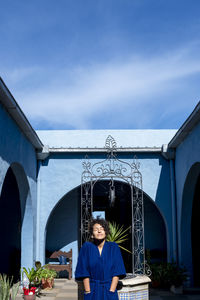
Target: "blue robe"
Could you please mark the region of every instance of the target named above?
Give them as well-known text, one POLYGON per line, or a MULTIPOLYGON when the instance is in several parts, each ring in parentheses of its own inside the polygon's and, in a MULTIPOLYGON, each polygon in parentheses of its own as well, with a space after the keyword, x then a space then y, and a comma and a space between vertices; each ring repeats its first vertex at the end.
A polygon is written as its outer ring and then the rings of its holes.
POLYGON ((101 254, 101 256, 97 246, 93 243, 89 242, 85 242, 82 247, 80 251, 77 265, 75 273, 75 278, 78 280, 88 277, 90 278, 90 285, 91 293, 84 294, 84 300, 118 300, 117 290, 114 292, 109 291, 110 289, 112 278, 115 276, 122 278, 126 275, 126 273, 123 261, 120 250, 117 244, 113 242, 109 242, 105 241, 101 254))

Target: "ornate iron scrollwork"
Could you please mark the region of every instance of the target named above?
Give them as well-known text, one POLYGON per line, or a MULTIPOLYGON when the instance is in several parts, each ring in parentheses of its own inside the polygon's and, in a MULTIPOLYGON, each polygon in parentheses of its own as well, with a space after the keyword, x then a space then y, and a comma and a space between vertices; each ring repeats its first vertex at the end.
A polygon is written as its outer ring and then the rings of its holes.
POLYGON ((133 259, 132 257, 133 265, 132 267, 133 275, 150 273, 145 261, 144 236, 144 218, 143 199, 142 176, 141 172, 139 171, 140 165, 136 156, 135 155, 132 164, 130 164, 117 158, 117 144, 113 137, 109 135, 106 140, 105 145, 105 149, 107 149, 107 158, 92 165, 87 156, 83 163, 83 167, 81 187, 81 242, 86 241, 90 238, 89 236, 88 225, 92 216, 93 206, 93 188, 96 182, 100 180, 107 179, 114 181, 114 179, 119 179, 129 184, 131 191, 132 219, 132 245, 133 259))

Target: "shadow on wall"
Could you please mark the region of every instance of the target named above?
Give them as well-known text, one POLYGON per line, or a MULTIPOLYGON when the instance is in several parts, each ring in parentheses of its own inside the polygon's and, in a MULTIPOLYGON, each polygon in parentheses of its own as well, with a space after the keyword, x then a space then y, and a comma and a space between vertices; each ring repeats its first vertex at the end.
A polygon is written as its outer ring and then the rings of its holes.
POLYGON ((152 263, 163 262, 167 261, 167 247, 166 228, 165 223, 161 214, 158 208, 154 202, 149 196, 144 193, 144 222, 145 244, 145 249, 149 251, 151 262, 152 263))
POLYGON ((46 246, 45 263, 47 263, 49 258, 53 252, 58 250, 69 251, 72 247, 73 254, 72 263, 74 271, 76 262, 77 250, 77 243, 79 239, 79 220, 80 212, 79 214, 80 192, 80 187, 78 187, 66 194, 58 203, 51 213, 48 220, 46 228, 46 246))
MULTIPOLYGON (((0 234, 1 238, 0 257, 0 273, 5 273, 14 277, 14 281, 18 280, 20 276, 21 259, 23 246, 26 247, 26 256, 28 256, 29 267, 33 262, 33 235, 30 234, 33 233, 32 205, 27 208, 27 198, 29 194, 29 187, 27 178, 23 168, 19 163, 14 163, 8 168, 3 184, 0 199, 0 234), (28 235, 30 236, 28 244, 27 243, 25 231, 29 230, 28 231, 28 235), (29 218, 26 218, 27 211, 29 212, 29 218)), ((23 256, 22 258, 22 263, 24 263, 23 256)))
POLYGON ((166 242, 167 258, 170 262, 172 255, 172 235, 170 235, 170 232, 172 232, 172 214, 171 193, 170 172, 170 167, 169 162, 160 155, 159 160, 159 165, 161 166, 161 170, 156 193, 155 200, 156 205, 160 211, 164 223, 166 236, 166 242))
POLYGON ((11 168, 9 168, 6 175, 3 185, 0 200, 0 234, 1 238, 0 257, 0 273, 5 273, 14 277, 15 282, 19 277, 19 272, 21 264, 21 213, 20 202, 19 191, 16 179, 14 174, 11 168))

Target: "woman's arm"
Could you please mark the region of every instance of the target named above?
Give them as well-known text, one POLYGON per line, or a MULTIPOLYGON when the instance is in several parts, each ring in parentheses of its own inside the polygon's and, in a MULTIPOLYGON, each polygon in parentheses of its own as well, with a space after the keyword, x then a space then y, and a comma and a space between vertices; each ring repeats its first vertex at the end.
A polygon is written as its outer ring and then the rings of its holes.
POLYGON ((114 276, 112 279, 111 286, 110 287, 110 291, 115 292, 119 279, 119 277, 118 276, 114 276))
POLYGON ((89 278, 85 278, 83 279, 84 289, 86 293, 88 292, 89 294, 90 290, 90 282, 89 278))

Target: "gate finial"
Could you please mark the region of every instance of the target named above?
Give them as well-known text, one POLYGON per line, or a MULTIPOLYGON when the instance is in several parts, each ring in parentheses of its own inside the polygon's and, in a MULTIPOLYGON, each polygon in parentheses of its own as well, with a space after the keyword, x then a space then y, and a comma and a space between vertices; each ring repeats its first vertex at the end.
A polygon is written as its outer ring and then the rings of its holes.
POLYGON ((110 135, 109 135, 106 140, 105 144, 105 148, 107 148, 109 150, 114 150, 118 147, 117 146, 115 139, 110 135))

